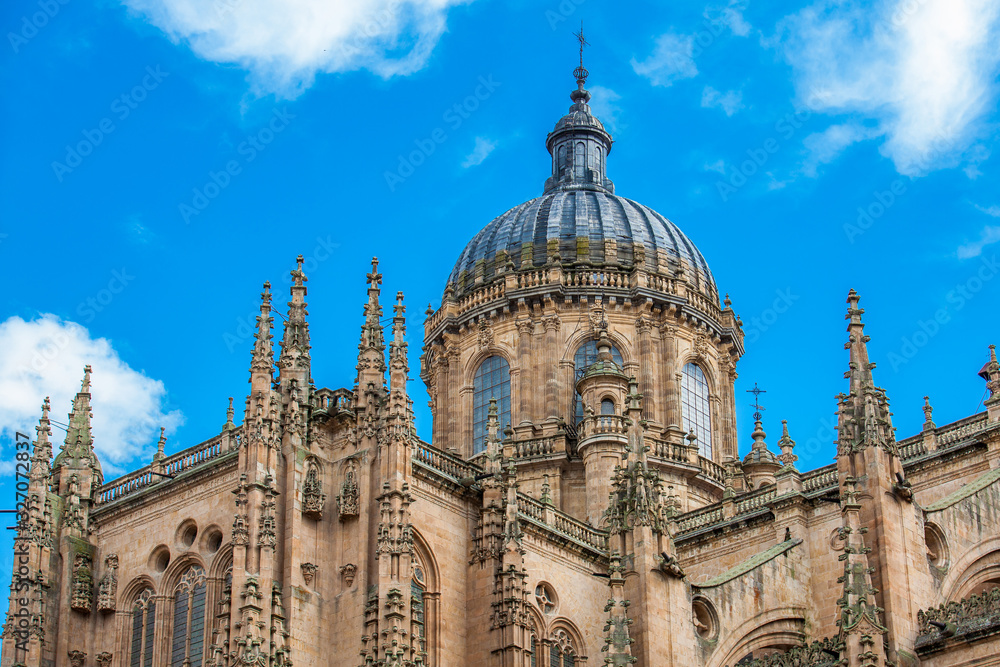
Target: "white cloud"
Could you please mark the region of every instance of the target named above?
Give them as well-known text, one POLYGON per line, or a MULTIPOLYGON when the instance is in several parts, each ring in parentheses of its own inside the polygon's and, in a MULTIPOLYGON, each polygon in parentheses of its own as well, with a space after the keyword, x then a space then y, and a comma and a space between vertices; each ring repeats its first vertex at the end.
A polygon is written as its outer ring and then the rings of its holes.
POLYGON ((724 7, 711 7, 706 9, 704 13, 705 18, 716 23, 721 23, 729 27, 733 34, 739 36, 747 36, 750 32, 752 26, 744 19, 743 12, 746 8, 747 4, 746 0, 730 0, 729 4, 724 7))
MULTIPOLYGON (((958 248, 957 253, 959 259, 966 259, 979 256, 985 247, 994 243, 1000 242, 1000 226, 994 225, 986 225, 980 233, 980 238, 976 241, 965 244, 958 248)), ((995 218, 1000 217, 1000 205, 995 205, 987 207, 975 205, 976 209, 985 214, 995 218)))
POLYGON ((619 122, 622 109, 617 103, 622 97, 613 90, 602 86, 592 86, 587 89, 592 93, 592 98, 589 103, 594 114, 605 126, 609 131, 614 132, 619 129, 619 122))
MULTIPOLYGON (((160 425, 172 432, 184 421, 180 411, 165 411, 166 390, 163 383, 129 367, 105 338, 92 339, 86 328, 74 322, 64 321, 52 314, 44 314, 29 322, 12 315, 0 325, 0 433, 13 439, 15 429, 33 438, 43 397, 51 397, 51 418, 65 423, 75 394, 80 390, 84 365, 92 365, 92 395, 94 444, 107 476, 122 472, 124 465, 134 461, 145 464, 152 456, 160 425)), ((65 433, 54 425, 51 439, 57 452, 65 433)))
POLYGON ((367 69, 384 78, 412 73, 422 68, 446 27, 447 9, 466 0, 287 0, 280 2, 269 0, 122 0, 124 4, 162 30, 174 41, 187 43, 198 57, 214 62, 236 64, 249 71, 252 83, 261 91, 291 97, 310 86, 316 74, 367 69))
POLYGON ((694 38, 690 36, 667 33, 658 38, 653 52, 646 60, 639 62, 633 56, 631 63, 633 70, 638 74, 649 79, 653 85, 669 87, 676 81, 697 76, 698 70, 693 58, 694 38))
POLYGON ((481 164, 493 151, 497 147, 497 142, 484 137, 476 137, 473 150, 464 160, 461 165, 465 168, 469 168, 481 164))
POLYGON ((996 49, 1000 4, 993 0, 889 0, 877 10, 854 1, 822 0, 779 23, 779 39, 793 68, 799 97, 815 110, 832 113, 851 113, 877 121, 882 153, 893 160, 899 173, 914 175, 960 163, 965 152, 985 128, 985 116, 992 108, 996 90, 994 78, 1000 63, 1000 50, 996 49))
POLYGON ((801 170, 808 176, 813 177, 817 175, 819 165, 829 163, 836 159, 844 150, 853 144, 869 138, 874 134, 872 130, 855 123, 847 123, 829 126, 825 131, 810 134, 804 139, 803 143, 809 154, 801 170))
POLYGON ((985 247, 994 243, 1000 242, 1000 226, 988 225, 982 231, 978 240, 961 246, 957 249, 957 254, 960 259, 966 259, 979 256, 985 247))
POLYGON ((725 176, 725 163, 723 159, 720 159, 716 161, 711 163, 705 163, 702 168, 706 171, 715 171, 725 176))
POLYGON ((710 86, 706 86, 703 91, 701 102, 701 106, 705 108, 719 108, 723 110, 727 116, 731 116, 739 110, 743 108, 742 99, 742 92, 731 90, 723 93, 710 86))

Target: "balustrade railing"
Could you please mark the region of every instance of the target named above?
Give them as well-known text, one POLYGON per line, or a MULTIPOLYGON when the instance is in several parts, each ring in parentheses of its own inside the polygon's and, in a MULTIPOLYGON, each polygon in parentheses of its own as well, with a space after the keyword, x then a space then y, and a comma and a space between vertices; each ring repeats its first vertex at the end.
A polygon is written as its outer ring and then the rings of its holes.
POLYGON ((473 477, 483 471, 479 467, 441 450, 417 442, 413 449, 412 459, 417 461, 438 472, 445 474, 457 480, 473 477))
MULTIPOLYGON (((103 505, 123 498, 157 482, 168 480, 164 475, 175 477, 181 473, 200 466, 224 454, 222 447, 222 435, 209 440, 167 457, 160 461, 157 469, 160 474, 156 474, 153 466, 146 466, 138 470, 107 482, 100 487, 96 505, 103 505)), ((234 446, 242 428, 238 427, 229 433, 234 446)))
POLYGON ((689 532, 701 527, 722 521, 724 517, 722 507, 716 507, 706 510, 700 511, 696 514, 684 517, 678 521, 678 534, 689 532))
POLYGON ((582 441, 592 436, 599 435, 625 435, 628 433, 629 421, 627 417, 620 415, 589 415, 580 422, 579 429, 579 439, 582 441))
POLYGON ((562 285, 569 287, 599 287, 613 289, 629 289, 632 285, 629 273, 616 271, 586 270, 565 271, 562 276, 562 285))
POLYGON ((838 473, 835 465, 828 468, 823 468, 812 471, 803 477, 802 483, 803 487, 803 492, 807 493, 813 491, 828 487, 837 486, 839 483, 838 473))
POLYGON ((699 461, 703 474, 713 480, 725 486, 726 472, 724 467, 709 459, 703 456, 699 456, 699 461))
POLYGON ((940 448, 972 436, 988 427, 988 417, 987 413, 981 413, 965 420, 963 420, 955 427, 942 432, 939 428, 937 438, 937 443, 940 448))
POLYGON ((645 441, 650 447, 650 454, 655 457, 672 461, 683 463, 689 463, 688 446, 681 444, 677 444, 647 437, 645 441))
POLYGON ((557 438, 553 437, 545 437, 519 441, 514 442, 514 454, 515 458, 526 458, 546 456, 562 450, 557 450, 557 438))
POLYGON ((735 515, 740 515, 749 513, 766 505, 777 496, 777 489, 772 486, 736 501, 735 506, 735 515))

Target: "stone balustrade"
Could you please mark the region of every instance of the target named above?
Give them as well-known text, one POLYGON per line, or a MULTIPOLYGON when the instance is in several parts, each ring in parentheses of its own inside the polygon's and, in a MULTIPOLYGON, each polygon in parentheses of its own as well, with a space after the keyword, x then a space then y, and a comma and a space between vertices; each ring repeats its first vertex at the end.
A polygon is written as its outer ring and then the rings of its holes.
MULTIPOLYGON (((105 483, 100 487, 96 504, 101 505, 113 502, 137 492, 155 483, 169 480, 164 475, 175 477, 182 473, 203 465, 225 453, 222 447, 222 437, 221 435, 165 458, 157 464, 150 465, 105 483)), ((241 426, 230 432, 234 443, 241 433, 241 426)))
POLYGON ((838 472, 835 465, 831 465, 810 472, 803 476, 802 481, 802 488, 804 493, 808 493, 826 488, 839 486, 839 481, 838 472))
POLYGON ((627 417, 620 415, 589 415, 580 422, 578 429, 579 439, 581 443, 592 437, 605 435, 626 436, 628 432, 630 421, 627 417))

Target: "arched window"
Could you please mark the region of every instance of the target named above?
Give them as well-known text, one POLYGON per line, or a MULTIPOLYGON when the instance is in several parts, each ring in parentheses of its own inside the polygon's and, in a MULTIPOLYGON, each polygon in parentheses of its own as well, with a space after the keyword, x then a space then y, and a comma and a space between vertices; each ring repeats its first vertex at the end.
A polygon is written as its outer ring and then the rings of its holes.
POLYGON ((426 591, 425 574, 423 567, 419 562, 414 563, 411 584, 411 602, 412 616, 411 635, 412 641, 419 655, 426 655, 425 610, 424 596, 426 591))
POLYGON ((575 178, 578 180, 583 180, 586 166, 586 153, 585 144, 582 142, 577 142, 575 148, 574 164, 575 174, 575 178))
POLYGON ((550 647, 550 667, 574 667, 574 657, 577 652, 572 639, 565 630, 560 629, 555 631, 552 638, 552 643, 550 647))
POLYGON ((197 566, 191 566, 183 576, 175 589, 170 667, 201 667, 203 663, 205 619, 206 577, 203 569, 197 566))
POLYGON ((683 367, 681 392, 682 404, 682 414, 685 430, 693 429, 696 436, 700 454, 706 458, 712 459, 712 431, 708 384, 703 370, 695 364, 689 363, 683 367))
POLYGON ((474 376, 473 411, 473 444, 474 454, 485 451, 486 428, 490 399, 496 397, 501 433, 510 422, 511 417, 510 396, 510 374, 509 365, 505 359, 499 356, 490 356, 481 363, 474 376))
MULTIPOLYGON (((585 372, 597 359, 597 344, 596 340, 589 340, 579 347, 574 356, 574 384, 582 377, 585 372)), ((577 423, 583 418, 583 407, 582 398, 579 393, 575 393, 575 399, 574 416, 577 423)), ((623 359, 621 353, 616 346, 612 346, 611 350, 613 359, 619 366, 623 366, 623 359)))
POLYGON ((155 619, 155 601, 152 589, 145 589, 138 596, 132 606, 132 619, 129 667, 152 667, 153 646, 155 619))
POLYGON ((601 400, 601 415, 612 415, 616 414, 615 406, 615 402, 611 399, 606 398, 601 400))

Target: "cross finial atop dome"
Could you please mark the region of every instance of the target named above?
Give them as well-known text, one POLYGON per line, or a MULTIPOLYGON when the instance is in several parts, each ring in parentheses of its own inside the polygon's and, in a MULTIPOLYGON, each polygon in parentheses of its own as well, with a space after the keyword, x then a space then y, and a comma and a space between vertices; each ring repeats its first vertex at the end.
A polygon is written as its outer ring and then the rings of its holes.
POLYGON ((570 95, 574 102, 588 102, 591 96, 584 88, 586 80, 589 75, 589 71, 583 66, 583 53, 584 47, 589 45, 585 38, 583 30, 583 24, 581 20, 580 32, 572 34, 579 40, 579 66, 575 69, 573 73, 579 88, 570 95))

